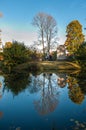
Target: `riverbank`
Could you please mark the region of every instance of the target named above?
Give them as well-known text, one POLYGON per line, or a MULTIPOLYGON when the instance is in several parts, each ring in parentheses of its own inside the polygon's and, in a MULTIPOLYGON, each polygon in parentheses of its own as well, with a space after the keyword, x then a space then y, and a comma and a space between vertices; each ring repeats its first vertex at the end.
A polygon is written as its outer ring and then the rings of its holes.
POLYGON ((35 69, 48 70, 80 70, 81 69, 80 66, 75 63, 66 61, 42 61, 40 62, 30 62, 19 65, 14 69, 17 69, 18 71, 21 70, 25 70, 29 68, 31 68, 31 70, 35 71, 35 69))
POLYGON ((48 70, 46 69, 60 70, 73 70, 80 69, 80 66, 75 63, 66 61, 46 61, 44 62, 40 62, 38 63, 43 69, 48 70))

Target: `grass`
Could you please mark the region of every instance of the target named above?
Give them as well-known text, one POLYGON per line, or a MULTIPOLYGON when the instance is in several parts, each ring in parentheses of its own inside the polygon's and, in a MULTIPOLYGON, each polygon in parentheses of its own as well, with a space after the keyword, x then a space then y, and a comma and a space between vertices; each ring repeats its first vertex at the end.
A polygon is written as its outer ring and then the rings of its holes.
POLYGON ((80 66, 72 62, 64 61, 47 61, 43 62, 39 62, 39 64, 42 68, 43 66, 43 69, 48 70, 46 69, 60 70, 73 70, 80 69, 80 66))
POLYGON ((36 66, 38 69, 41 68, 41 70, 80 70, 80 66, 72 62, 64 61, 43 61, 39 62, 30 62, 19 65, 15 68, 18 70, 23 70, 21 69, 25 70, 23 69, 28 70, 28 68, 32 68, 35 72, 34 67, 36 66))

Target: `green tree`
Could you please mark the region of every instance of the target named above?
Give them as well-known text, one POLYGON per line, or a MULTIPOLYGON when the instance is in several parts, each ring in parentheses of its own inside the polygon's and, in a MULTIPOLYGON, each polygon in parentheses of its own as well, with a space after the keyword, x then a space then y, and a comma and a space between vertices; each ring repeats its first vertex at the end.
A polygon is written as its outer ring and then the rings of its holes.
POLYGON ((14 67, 18 65, 19 64, 27 62, 29 59, 29 54, 27 53, 28 49, 27 48, 24 44, 25 43, 16 42, 18 41, 13 41, 12 45, 9 47, 5 47, 3 50, 4 61, 2 62, 4 62, 4 66, 8 68, 9 68, 9 72, 12 68, 13 67, 14 67))
POLYGON ((76 52, 79 47, 84 41, 85 40, 84 36, 82 32, 82 26, 79 22, 78 20, 73 20, 75 21, 70 22, 67 27, 66 31, 67 35, 66 34, 67 39, 66 40, 65 45, 67 49, 70 53, 70 54, 74 54, 74 52, 76 52))
POLYGON ((10 91, 14 94, 12 95, 17 95, 21 92, 25 90, 29 85, 30 81, 31 83, 30 77, 28 72, 22 71, 21 72, 17 73, 19 72, 11 73, 10 75, 6 75, 5 77, 5 81, 4 79, 5 86, 7 90, 12 90, 10 91))
POLYGON ((81 64, 79 65, 83 68, 81 69, 86 69, 86 42, 84 42, 78 49, 75 53, 75 58, 78 64, 81 64))

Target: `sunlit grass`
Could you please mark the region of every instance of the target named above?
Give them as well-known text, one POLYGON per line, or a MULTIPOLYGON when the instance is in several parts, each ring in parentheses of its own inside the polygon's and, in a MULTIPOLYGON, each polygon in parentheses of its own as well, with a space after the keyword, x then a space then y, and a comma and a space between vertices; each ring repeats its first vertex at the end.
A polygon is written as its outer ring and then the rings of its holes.
POLYGON ((61 61, 51 61, 45 62, 47 61, 43 62, 39 62, 38 64, 39 64, 45 69, 64 69, 62 70, 67 69, 80 69, 80 66, 76 64, 71 62, 61 61))
POLYGON ((23 70, 28 70, 26 71, 30 70, 34 70, 32 71, 39 70, 46 71, 57 70, 55 71, 59 70, 63 70, 61 71, 66 70, 66 71, 71 70, 80 70, 80 66, 76 65, 75 63, 64 61, 42 61, 40 62, 32 62, 24 63, 20 65, 19 64, 16 68, 16 70, 20 71, 23 70))

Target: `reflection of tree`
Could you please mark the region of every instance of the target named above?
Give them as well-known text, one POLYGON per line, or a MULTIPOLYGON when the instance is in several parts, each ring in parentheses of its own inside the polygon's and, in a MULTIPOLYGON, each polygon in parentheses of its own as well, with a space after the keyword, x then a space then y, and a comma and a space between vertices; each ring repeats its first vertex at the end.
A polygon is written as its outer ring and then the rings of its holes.
POLYGON ((7 86, 8 91, 10 89, 14 94, 15 95, 16 95, 20 92, 24 90, 30 82, 29 75, 28 73, 22 72, 20 73, 11 73, 10 75, 6 75, 5 77, 5 81, 3 82, 5 82, 5 86, 7 86))
POLYGON ((70 98, 74 103, 81 104, 84 99, 84 95, 81 90, 79 86, 75 87, 73 87, 69 92, 69 96, 70 98))
POLYGON ((75 86, 78 86, 78 82, 76 78, 74 77, 68 76, 67 78, 68 88, 70 88, 70 89, 75 86))
POLYGON ((84 95, 81 90, 81 89, 78 84, 78 81, 73 77, 68 77, 67 81, 69 86, 68 89, 69 87, 69 96, 70 98, 74 103, 81 104, 84 99, 84 95))
POLYGON ((58 103, 57 97, 57 93, 55 85, 53 88, 52 83, 52 74, 43 74, 43 82, 42 89, 41 93, 42 91, 41 96, 39 100, 34 102, 35 106, 35 107, 37 110, 41 115, 45 115, 55 110, 56 107, 58 103))
POLYGON ((0 100, 2 97, 2 89, 1 91, 2 87, 2 83, 0 81, 0 100))
POLYGON ((58 74, 58 80, 57 78, 58 82, 57 80, 59 86, 62 88, 66 86, 66 75, 64 74, 58 74))
POLYGON ((78 82, 81 89, 84 94, 86 95, 86 73, 82 71, 83 72, 79 73, 79 75, 77 77, 79 82, 78 82))
POLYGON ((83 93, 84 94, 86 95, 86 78, 84 81, 84 79, 80 81, 79 82, 79 83, 81 90, 83 93))
POLYGON ((0 118, 4 117, 3 116, 3 112, 0 111, 0 118))
POLYGON ((40 79, 40 76, 36 75, 35 76, 31 75, 30 77, 31 79, 30 87, 28 88, 30 93, 34 93, 38 92, 41 88, 42 82, 40 79))
MULTIPOLYGON (((2 83, 0 81, 0 100, 2 98, 2 94, 4 90, 4 88, 2 88, 2 83)), ((0 118, 4 117, 3 116, 3 112, 0 111, 0 118)))
POLYGON ((3 85, 3 82, 0 82, 0 100, 2 98, 5 88, 3 85))

